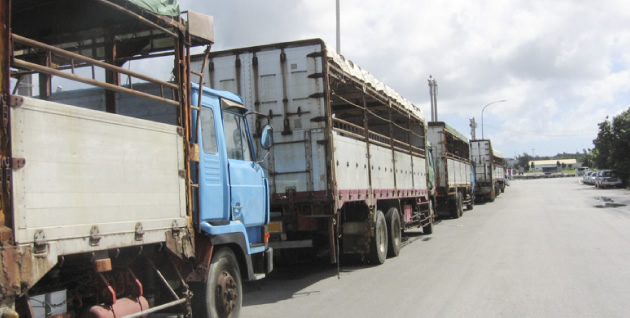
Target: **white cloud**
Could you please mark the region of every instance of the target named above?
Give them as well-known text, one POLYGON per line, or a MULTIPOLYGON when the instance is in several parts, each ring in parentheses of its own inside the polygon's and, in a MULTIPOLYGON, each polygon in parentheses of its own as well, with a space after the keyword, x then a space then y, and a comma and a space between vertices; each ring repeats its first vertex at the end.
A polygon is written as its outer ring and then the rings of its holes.
MULTIPOLYGON (((486 132, 493 140, 494 145, 508 155, 536 150, 536 155, 548 155, 590 148, 597 132, 597 123, 603 121, 606 115, 613 115, 628 108, 630 93, 630 30, 627 26, 630 16, 625 0, 605 0, 596 2, 583 0, 545 1, 451 0, 423 2, 411 1, 341 0, 341 53, 374 75, 428 113, 429 105, 427 79, 431 74, 439 81, 439 118, 450 123, 462 132, 468 134, 468 118, 475 116, 479 124, 481 109, 488 102, 503 99, 508 101, 487 108, 485 114, 486 132)), ((212 49, 217 50, 318 37, 335 47, 335 1, 274 0, 264 1, 200 1, 183 0, 180 6, 215 16, 216 46, 212 49)))

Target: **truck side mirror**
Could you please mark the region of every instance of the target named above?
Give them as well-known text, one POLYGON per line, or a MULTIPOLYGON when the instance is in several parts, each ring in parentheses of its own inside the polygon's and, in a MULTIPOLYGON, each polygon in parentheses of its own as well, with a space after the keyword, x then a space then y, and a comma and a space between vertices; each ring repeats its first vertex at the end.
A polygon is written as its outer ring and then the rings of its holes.
POLYGON ((267 124, 262 129, 260 143, 261 141, 261 147, 266 150, 268 150, 272 147, 273 143, 273 129, 271 125, 267 124))

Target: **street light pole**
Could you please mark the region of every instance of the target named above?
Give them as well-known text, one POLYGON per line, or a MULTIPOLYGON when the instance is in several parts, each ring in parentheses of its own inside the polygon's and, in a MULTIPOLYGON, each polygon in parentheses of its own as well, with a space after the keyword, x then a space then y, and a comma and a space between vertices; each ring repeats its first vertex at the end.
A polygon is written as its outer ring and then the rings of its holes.
POLYGON ((338 54, 341 54, 340 47, 341 44, 339 43, 341 42, 340 37, 340 0, 336 0, 336 49, 338 54))
POLYGON ((484 139, 484 119, 483 115, 486 108, 487 107, 493 104, 501 102, 506 102, 506 100, 498 100, 500 101, 495 101, 488 104, 484 106, 481 113, 482 127, 482 139, 484 139))

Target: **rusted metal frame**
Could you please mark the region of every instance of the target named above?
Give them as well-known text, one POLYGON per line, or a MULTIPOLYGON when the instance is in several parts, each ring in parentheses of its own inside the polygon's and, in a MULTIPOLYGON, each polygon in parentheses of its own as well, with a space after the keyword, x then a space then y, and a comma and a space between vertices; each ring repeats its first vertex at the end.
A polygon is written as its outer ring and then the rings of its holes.
POLYGON ((118 86, 110 84, 84 77, 56 70, 56 69, 47 67, 32 63, 23 61, 18 59, 14 59, 13 64, 16 67, 31 69, 41 73, 49 74, 80 82, 91 85, 96 86, 137 96, 174 106, 180 106, 179 102, 168 99, 166 99, 153 95, 141 92, 118 86))
POLYGON ((407 152, 409 143, 406 143, 402 141, 398 140, 394 138, 392 142, 392 147, 396 147, 398 149, 402 149, 403 152, 407 152))
MULTIPOLYGON (((2 115, 2 126, 0 130, 0 162, 6 162, 12 158, 10 109, 9 104, 10 94, 10 63, 12 56, 12 48, 10 27, 11 23, 11 0, 0 0, 0 104, 2 115)), ((12 184, 11 180, 12 170, 1 166, 0 173, 0 210, 0 245, 13 240, 13 209, 12 205, 13 201, 11 196, 12 184)))
POLYGON ((453 159, 468 163, 470 162, 470 159, 447 152, 446 155, 447 158, 453 159))
MULTIPOLYGON (((394 137, 394 127, 391 100, 389 100, 387 104, 388 108, 388 121, 387 119, 388 127, 388 131, 390 140, 390 144, 392 165, 392 170, 397 172, 396 157, 396 148, 395 144, 396 140, 394 137)), ((398 190, 397 175, 396 173, 393 174, 394 180, 394 190, 396 194, 398 190)))
POLYGON ((364 140, 364 135, 351 132, 350 132, 346 130, 335 129, 335 131, 339 131, 340 132, 345 136, 353 137, 354 138, 358 140, 364 140))
MULTIPOLYGON (((338 190, 337 188, 336 175, 334 165, 334 149, 333 126, 333 117, 332 100, 333 92, 330 81, 330 77, 328 75, 332 74, 331 69, 334 69, 334 66, 327 57, 326 46, 320 42, 321 52, 320 58, 322 66, 324 87, 325 112, 326 118, 325 140, 327 144, 325 148, 325 156, 327 160, 327 180, 328 198, 332 198, 333 208, 333 214, 339 216, 342 203, 337 194, 338 190)), ((329 243, 330 251, 329 256, 332 263, 339 263, 337 256, 339 252, 339 248, 338 240, 341 234, 340 227, 340 222, 338 222, 336 227, 329 227, 330 234, 329 237, 329 243), (335 239, 331 239, 334 235, 335 239)))
POLYGON ((422 158, 426 158, 425 157, 426 154, 424 149, 420 148, 417 147, 412 145, 411 149, 412 149, 411 155, 417 155, 422 158))
MULTIPOLYGON (((46 99, 51 96, 52 90, 52 77, 48 74, 49 75, 40 74, 38 78, 39 78, 39 94, 40 98, 44 97, 46 99)), ((52 56, 50 52, 46 52, 43 58, 42 57, 42 62, 44 66, 50 68, 52 65, 52 56)), ((14 39, 15 42, 15 36, 14 39)))
MULTIPOLYGON (((209 58, 210 50, 210 46, 208 46, 205 52, 204 57, 203 64, 202 62, 201 72, 195 72, 191 70, 191 72, 199 76, 199 90, 198 94, 197 107, 201 108, 203 93, 204 74, 203 70, 204 70, 207 64, 209 58)), ((198 133, 200 121, 201 113, 198 111, 195 125, 194 136, 193 138, 194 142, 198 144, 198 133)))
POLYGON ((156 29, 158 29, 174 38, 178 38, 180 36, 176 33, 154 22, 150 21, 144 17, 126 8, 109 1, 105 0, 93 0, 110 7, 118 11, 136 18, 143 23, 156 29))
POLYGON ((358 125, 339 118, 333 118, 333 129, 347 131, 351 132, 353 131, 342 128, 341 127, 337 128, 335 124, 338 123, 342 125, 345 125, 350 127, 362 131, 360 132, 364 132, 364 127, 358 125))
POLYGON ((332 96, 333 96, 338 98, 349 105, 350 105, 362 110, 363 108, 363 106, 356 104, 343 97, 343 96, 334 92, 333 91, 332 96))
MULTIPOLYGON (((186 191, 187 195, 187 203, 188 227, 193 229, 193 210, 194 202, 198 199, 198 195, 194 196, 194 190, 191 173, 191 150, 190 146, 192 130, 191 101, 191 86, 189 82, 190 76, 190 56, 188 46, 186 46, 186 38, 188 34, 181 33, 176 37, 175 48, 174 64, 177 68, 176 81, 179 86, 179 91, 181 94, 179 97, 179 104, 180 108, 178 122, 182 125, 184 133, 184 141, 183 139, 185 160, 184 161, 186 191)), ((201 228, 199 225, 196 232, 201 233, 201 228)))
MULTIPOLYGON (((252 54, 253 84, 254 96, 254 109, 256 113, 261 113, 260 109, 261 101, 260 103, 259 71, 259 67, 258 58, 255 51, 252 54)), ((259 121, 261 116, 257 115, 255 121, 255 135, 258 136, 261 134, 262 126, 259 121)))
POLYGON ((369 136, 368 137, 371 142, 374 142, 379 143, 383 145, 385 145, 385 147, 389 147, 392 145, 389 143, 390 138, 389 137, 372 131, 368 131, 369 136), (389 141, 388 142, 380 141, 378 140, 379 138, 383 140, 389 141))
POLYGON ((121 60, 130 61, 147 59, 148 58, 154 58, 159 57, 172 56, 173 54, 173 52, 169 51, 167 52, 157 53, 149 54, 145 56, 137 56, 121 57, 117 57, 121 60))
MULTIPOLYGON (((192 133, 194 141, 193 144, 199 145, 199 127, 201 119, 201 110, 203 93, 204 75, 204 70, 208 62, 210 53, 210 46, 208 45, 205 51, 204 58, 199 76, 199 89, 198 94, 197 107, 198 107, 194 132, 192 133)), ((196 206, 200 207, 199 206, 199 178, 198 178, 196 187, 195 187, 194 183, 192 186, 196 188, 197 188, 197 195, 192 199, 196 200, 196 206)), ((197 160, 193 162, 196 166, 196 171, 199 171, 199 158, 196 158, 197 160)), ((197 213, 197 224, 201 225, 201 213, 197 213)), ((192 178, 189 183, 192 183, 192 178)), ((199 232, 201 229, 199 226, 199 232)))
POLYGON ((61 56, 85 62, 95 66, 101 67, 107 70, 116 72, 153 83, 175 89, 178 89, 178 85, 156 79, 146 75, 132 71, 94 59, 87 57, 43 43, 26 38, 16 34, 12 34, 13 40, 16 42, 20 43, 51 52, 61 56))
POLYGON ((384 122, 388 122, 389 120, 385 118, 380 116, 368 109, 366 109, 367 112, 375 118, 376 118, 384 122))
POLYGON ((367 202, 368 206, 372 206, 376 203, 375 201, 372 184, 371 162, 371 155, 370 146, 371 142, 370 141, 369 118, 370 112, 368 108, 366 97, 366 89, 365 84, 361 86, 363 94, 362 93, 363 114, 363 118, 364 140, 366 145, 366 149, 368 173, 368 191, 367 202))
MULTIPOLYGON (((108 64, 114 64, 116 60, 116 48, 117 46, 114 40, 114 36, 110 33, 106 36, 105 53, 105 58, 108 64)), ((116 113, 116 96, 115 91, 107 90, 105 92, 105 111, 109 113, 116 113)), ((105 74, 106 82, 120 87, 121 81, 120 73, 113 70, 106 69, 105 74)))
POLYGON ((411 168, 412 182, 412 189, 414 189, 415 191, 416 184, 415 169, 413 157, 413 149, 412 136, 413 132, 412 127, 413 122, 411 118, 411 116, 408 112, 407 117, 407 124, 408 128, 407 132, 408 144, 408 148, 407 150, 411 160, 411 165, 410 170, 411 168))
MULTIPOLYGON (((283 127, 282 134, 287 135, 292 133, 290 126, 289 115, 289 110, 288 87, 288 73, 289 73, 286 54, 283 47, 281 48, 280 61, 281 63, 282 85, 283 101, 282 99, 283 107, 283 127)), ((239 77, 239 69, 237 69, 237 80, 239 77)))

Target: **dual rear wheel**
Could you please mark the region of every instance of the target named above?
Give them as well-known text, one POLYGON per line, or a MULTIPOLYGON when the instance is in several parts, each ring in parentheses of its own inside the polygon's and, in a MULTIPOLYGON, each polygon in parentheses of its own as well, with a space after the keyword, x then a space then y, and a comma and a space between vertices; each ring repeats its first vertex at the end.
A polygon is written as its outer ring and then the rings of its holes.
POLYGON ((369 261, 374 264, 383 264, 388 256, 391 257, 397 257, 400 253, 402 237, 402 226, 400 213, 399 213, 397 208, 391 207, 384 216, 383 211, 377 210, 375 216, 375 232, 370 243, 370 252, 368 256, 369 261))

